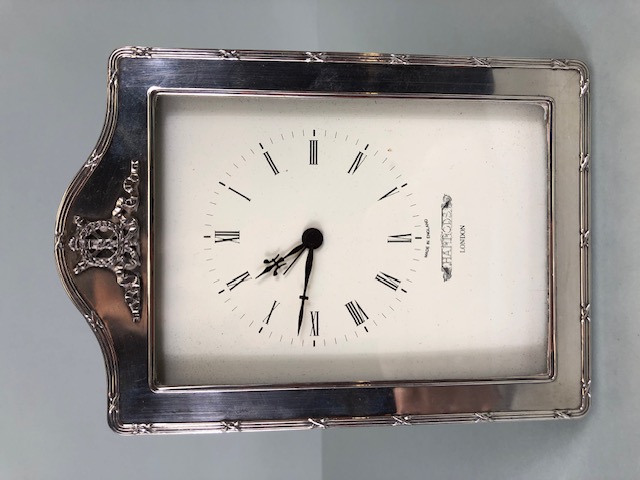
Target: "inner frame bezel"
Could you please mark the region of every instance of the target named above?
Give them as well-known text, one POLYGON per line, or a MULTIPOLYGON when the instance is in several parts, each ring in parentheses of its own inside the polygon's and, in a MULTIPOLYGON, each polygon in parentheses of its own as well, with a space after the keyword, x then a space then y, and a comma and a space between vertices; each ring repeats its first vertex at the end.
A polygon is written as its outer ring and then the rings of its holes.
POLYGON ((422 101, 435 100, 523 103, 540 106, 544 111, 546 138, 546 175, 547 197, 546 204, 547 230, 546 261, 547 275, 547 346, 545 371, 533 375, 484 377, 472 379, 461 378, 442 380, 393 380, 357 382, 318 382, 274 384, 198 385, 165 385, 158 381, 158 361, 156 353, 155 314, 155 272, 154 252, 155 228, 153 222, 148 221, 148 250, 149 254, 147 282, 149 344, 149 385, 153 391, 218 391, 285 390, 295 388, 317 389, 324 388, 353 388, 365 386, 386 387, 395 387, 505 383, 553 381, 556 366, 555 335, 555 312, 554 308, 555 282, 553 255, 553 221, 554 161, 552 141, 553 98, 541 96, 505 96, 473 95, 465 96, 442 94, 401 94, 370 92, 312 92, 277 90, 245 90, 223 89, 166 88, 151 87, 147 92, 148 126, 148 220, 154 217, 155 172, 154 168, 155 146, 154 127, 156 123, 156 102, 159 96, 186 96, 227 97, 248 96, 252 97, 319 98, 386 98, 417 99, 422 101))

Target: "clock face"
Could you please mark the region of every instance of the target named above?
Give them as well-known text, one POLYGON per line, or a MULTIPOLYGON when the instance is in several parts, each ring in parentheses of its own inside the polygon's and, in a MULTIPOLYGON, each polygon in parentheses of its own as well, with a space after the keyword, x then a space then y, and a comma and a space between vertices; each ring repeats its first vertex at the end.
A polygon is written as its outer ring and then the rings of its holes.
POLYGON ((163 385, 227 385, 422 380, 530 375, 545 372, 548 331, 548 272, 546 255, 523 256, 521 252, 546 252, 547 152, 544 113, 538 105, 376 98, 280 97, 162 94, 156 100, 152 143, 154 168, 154 279, 157 379, 163 385), (491 303, 497 291, 505 291, 503 302, 491 303), (537 212, 523 218, 519 211, 537 212))
POLYGON ((202 221, 202 252, 218 302, 236 321, 236 328, 245 328, 244 336, 255 334, 258 341, 283 343, 302 348, 321 348, 358 341, 378 326, 378 319, 392 314, 410 292, 410 284, 424 255, 426 240, 421 209, 415 201, 409 180, 403 176, 389 149, 343 131, 310 128, 275 132, 254 145, 248 144, 238 161, 227 169, 211 190, 202 221))

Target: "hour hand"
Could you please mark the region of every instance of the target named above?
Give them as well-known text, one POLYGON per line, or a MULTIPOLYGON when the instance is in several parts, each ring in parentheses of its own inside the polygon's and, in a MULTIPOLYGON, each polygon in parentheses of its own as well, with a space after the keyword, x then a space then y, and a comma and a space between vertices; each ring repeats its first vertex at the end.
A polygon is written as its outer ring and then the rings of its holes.
MULTIPOLYGON (((298 257, 301 254, 305 247, 304 242, 295 247, 288 253, 282 258, 278 253, 273 259, 265 259, 264 262, 267 266, 256 278, 261 276, 272 271, 275 277, 278 273, 278 269, 286 265, 284 262, 286 258, 287 258, 298 253, 298 257)), ((297 257, 291 265, 299 258, 297 257)))
POLYGON ((269 271, 274 270, 273 274, 275 277, 278 273, 278 269, 284 265, 284 257, 280 257, 278 253, 272 260, 266 259, 265 258, 264 262, 267 266, 260 274, 255 277, 256 279, 265 274, 271 272, 269 271))
MULTIPOLYGON (((270 259, 265 259, 264 262, 267 266, 256 278, 261 276, 272 271, 274 276, 278 274, 278 269, 286 265, 284 262, 286 258, 287 258, 298 253, 299 256, 305 248, 304 242, 295 247, 288 253, 284 257, 280 257, 278 253, 274 258, 270 259)), ((298 257, 296 257, 293 263, 289 266, 285 272, 290 268, 298 257)))

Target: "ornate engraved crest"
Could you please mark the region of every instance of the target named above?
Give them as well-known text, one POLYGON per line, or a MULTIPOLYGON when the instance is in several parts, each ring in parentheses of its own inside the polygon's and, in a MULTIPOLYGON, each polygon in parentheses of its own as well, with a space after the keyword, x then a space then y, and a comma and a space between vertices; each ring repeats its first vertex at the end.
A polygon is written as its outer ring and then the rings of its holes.
POLYGON ((138 171, 139 161, 131 161, 131 173, 122 184, 126 195, 117 199, 110 219, 91 221, 78 216, 73 218, 77 228, 69 243, 70 250, 80 253, 80 258, 73 271, 77 275, 90 268, 106 268, 112 271, 116 276, 117 283, 123 288, 125 301, 130 309, 134 322, 140 321, 141 304, 140 297, 141 291, 139 237, 139 226, 134 214, 137 210, 139 202, 138 192, 139 178, 138 171))

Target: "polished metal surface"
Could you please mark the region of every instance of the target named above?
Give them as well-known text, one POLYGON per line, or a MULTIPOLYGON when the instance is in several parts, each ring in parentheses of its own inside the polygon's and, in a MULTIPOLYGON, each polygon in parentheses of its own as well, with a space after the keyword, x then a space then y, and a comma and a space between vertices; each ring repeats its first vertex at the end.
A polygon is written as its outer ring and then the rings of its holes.
POLYGON ((110 427, 121 433, 219 432, 276 429, 305 429, 366 425, 409 425, 438 422, 483 422, 532 418, 574 418, 586 413, 590 400, 590 256, 589 177, 590 149, 589 80, 587 68, 580 61, 434 57, 409 55, 207 50, 179 50, 131 47, 116 50, 109 59, 107 112, 104 126, 96 147, 65 193, 58 215, 55 234, 55 258, 65 288, 94 331, 104 354, 108 378, 108 416, 110 427), (549 191, 550 330, 549 355, 550 375, 544 379, 493 379, 463 382, 330 385, 298 385, 239 389, 191 388, 155 389, 153 378, 153 299, 149 285, 153 273, 151 180, 153 167, 149 161, 149 94, 155 89, 181 89, 293 95, 396 95, 441 98, 501 100, 535 99, 549 103, 550 186, 549 191))

